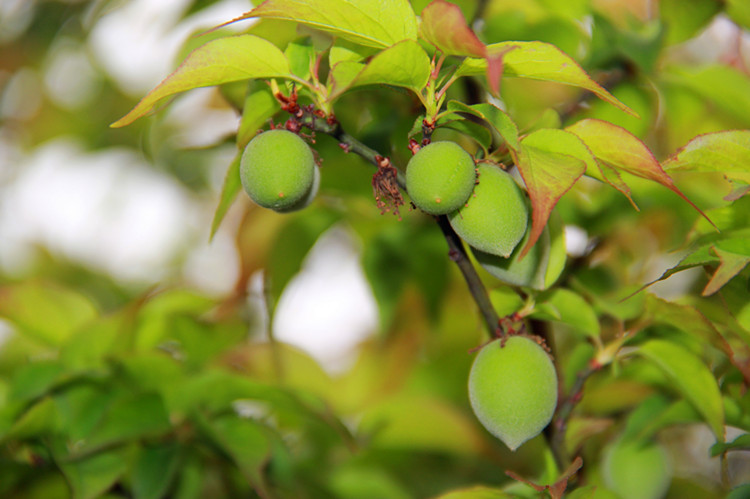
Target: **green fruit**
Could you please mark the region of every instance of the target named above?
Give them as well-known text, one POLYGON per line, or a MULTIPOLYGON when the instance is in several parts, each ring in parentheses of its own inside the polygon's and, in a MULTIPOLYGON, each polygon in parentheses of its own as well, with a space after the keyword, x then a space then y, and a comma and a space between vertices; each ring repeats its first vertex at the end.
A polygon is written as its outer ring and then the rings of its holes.
POLYGON ((479 420, 487 430, 501 440, 512 450, 541 432, 550 421, 555 410, 557 401, 557 379, 554 366, 545 350, 531 339, 520 336, 511 336, 502 347, 502 340, 496 340, 483 347, 473 362, 469 377, 469 396, 472 409, 479 420))
POLYGON ((486 164, 480 164, 477 169, 479 176, 479 182, 474 189, 474 193, 469 199, 465 206, 449 215, 450 223, 458 235, 470 245, 482 251, 507 258, 525 234, 528 221, 528 211, 524 194, 510 175, 497 167, 486 164))
POLYGON ((465 150, 455 143, 454 142, 434 142, 422 148, 412 157, 407 166, 406 173, 406 189, 415 205, 422 210, 430 214, 436 215, 447 214, 459 208, 466 203, 474 188, 476 177, 475 165, 473 159, 465 150))
POLYGON ((561 220, 557 216, 553 216, 537 241, 521 260, 520 255, 529 237, 529 231, 509 257, 505 258, 472 248, 473 254, 482 267, 495 277, 504 282, 516 286, 524 286, 539 290, 546 289, 556 281, 564 267, 566 256, 564 230, 561 220))
POLYGON ((665 451, 660 445, 648 441, 642 442, 620 438, 607 448, 604 453, 603 470, 604 479, 607 486, 619 496, 624 498, 655 499, 663 497, 669 487, 671 480, 670 468, 665 451))
POLYGON ((252 200, 261 206, 283 212, 301 208, 312 199, 309 194, 314 190, 316 166, 312 152, 307 144, 297 134, 281 129, 276 129, 259 134, 249 142, 242 155, 240 166, 240 176, 243 187, 252 200))

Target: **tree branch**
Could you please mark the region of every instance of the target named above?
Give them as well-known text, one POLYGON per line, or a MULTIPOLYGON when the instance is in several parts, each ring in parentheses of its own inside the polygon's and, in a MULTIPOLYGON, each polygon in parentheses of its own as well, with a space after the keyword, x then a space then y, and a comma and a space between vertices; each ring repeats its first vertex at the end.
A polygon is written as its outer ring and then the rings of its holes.
MULTIPOLYGON (((506 334, 505 329, 501 327, 499 318, 491 303, 486 289, 470 260, 462 241, 452 228, 446 216, 435 217, 438 224, 445 238, 449 248, 449 256, 458 266, 481 313, 488 331, 492 339, 506 334)), ((337 139, 342 147, 348 152, 354 152, 379 168, 383 158, 379 153, 345 132, 338 122, 331 122, 306 111, 299 120, 300 124, 316 132, 327 134, 337 139)), ((397 172, 397 182, 399 187, 405 191, 405 179, 401 171, 397 172)))

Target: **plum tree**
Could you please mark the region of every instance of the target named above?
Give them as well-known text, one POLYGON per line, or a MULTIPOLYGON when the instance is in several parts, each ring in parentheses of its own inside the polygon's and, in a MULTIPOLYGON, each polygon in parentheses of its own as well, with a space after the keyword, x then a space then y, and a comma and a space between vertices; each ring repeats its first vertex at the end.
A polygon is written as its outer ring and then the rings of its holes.
POLYGON ((498 167, 487 164, 480 164, 477 169, 479 181, 466 205, 453 212, 449 216, 451 225, 458 235, 471 246, 485 252, 507 258, 525 234, 528 222, 528 210, 524 194, 510 175, 498 167))
POLYGON ((515 450, 523 443, 537 435, 550 421, 555 410, 557 402, 557 379, 554 366, 547 352, 532 339, 522 336, 513 336, 505 340, 495 340, 484 346, 476 357, 471 368, 468 382, 470 403, 477 418, 487 430, 505 443, 511 450, 515 450))
POLYGON ((288 130, 276 129, 261 133, 250 141, 243 152, 240 165, 240 176, 243 188, 254 202, 261 206, 280 212, 293 211, 305 207, 315 196, 317 189, 315 160, 311 150, 302 138, 288 130))
POLYGON ((474 160, 466 151, 454 142, 442 141, 431 143, 421 149, 412 157, 407 166, 406 173, 406 187, 409 195, 416 206, 427 213, 434 215, 447 214, 456 210, 466 203, 474 188, 476 176, 474 160))

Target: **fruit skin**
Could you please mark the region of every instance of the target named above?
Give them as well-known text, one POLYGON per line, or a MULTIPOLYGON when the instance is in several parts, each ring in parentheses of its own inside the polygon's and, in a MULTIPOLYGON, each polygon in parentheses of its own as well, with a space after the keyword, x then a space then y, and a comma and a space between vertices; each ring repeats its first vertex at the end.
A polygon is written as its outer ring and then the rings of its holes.
POLYGON ((566 258, 564 229, 561 219, 553 213, 548 224, 535 244, 529 251, 523 259, 519 258, 529 236, 529 231, 509 257, 505 258, 472 248, 472 253, 483 268, 498 279, 508 284, 516 286, 523 286, 538 290, 544 290, 550 287, 557 279, 564 268, 566 258))
POLYGON ((502 340, 495 340, 483 347, 474 360, 469 377, 469 397, 472 408, 477 418, 487 430, 501 440, 513 451, 525 442, 540 433, 550 421, 557 405, 558 385, 555 369, 550 357, 535 341, 523 336, 510 336, 502 347, 502 340))
POLYGON ((447 214, 459 208, 466 203, 474 188, 476 177, 475 165, 471 156, 455 142, 440 141, 431 143, 421 149, 412 157, 407 166, 406 173, 406 187, 410 197, 416 206, 427 213, 434 215, 447 214))
POLYGON ((253 201, 261 206, 282 212, 289 211, 303 207, 306 198, 314 187, 316 165, 312 152, 304 140, 294 133, 280 129, 265 131, 253 138, 246 147, 241 157, 240 172, 242 186, 253 201))
POLYGON ((507 258, 525 235, 528 222, 528 210, 524 194, 510 175, 499 168, 488 164, 480 164, 477 169, 479 176, 479 181, 465 206, 449 214, 450 223, 458 235, 471 246, 485 252, 507 258))

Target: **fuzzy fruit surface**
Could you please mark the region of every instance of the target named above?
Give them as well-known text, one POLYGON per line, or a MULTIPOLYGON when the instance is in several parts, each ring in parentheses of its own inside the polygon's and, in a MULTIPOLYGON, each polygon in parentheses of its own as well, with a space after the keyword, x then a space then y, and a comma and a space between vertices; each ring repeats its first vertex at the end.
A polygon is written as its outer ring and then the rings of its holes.
POLYGON ((536 243, 524 257, 520 259, 520 254, 525 246, 530 234, 529 230, 510 256, 505 258, 472 248, 473 254, 482 267, 496 278, 508 284, 516 286, 524 286, 539 290, 547 289, 557 280, 564 268, 566 259, 564 226, 559 216, 553 213, 547 225, 536 243))
POLYGON ((301 208, 308 198, 311 190, 314 186, 316 164, 312 152, 307 144, 297 135, 286 130, 277 129, 263 132, 252 139, 243 152, 240 165, 240 175, 243 188, 254 202, 261 206, 279 211, 290 211, 301 208))
POLYGON ((483 347, 473 362, 469 377, 469 397, 472 408, 478 419, 487 430, 501 440, 512 450, 538 434, 549 424, 557 404, 557 378, 554 366, 544 349, 531 339, 520 336, 511 336, 502 347, 501 340, 495 340, 483 347))
POLYGON ((449 214, 450 223, 458 235, 471 246, 485 252, 507 258, 525 235, 528 222, 528 211, 525 198, 520 188, 509 174, 494 165, 480 164, 477 169, 479 181, 465 206, 449 214))
POLYGON ((407 166, 406 173, 406 187, 410 197, 416 206, 427 213, 434 215, 448 214, 464 205, 471 194, 475 184, 476 175, 474 162, 472 158, 464 149, 454 142, 443 141, 431 143, 421 149, 412 157, 407 166))

